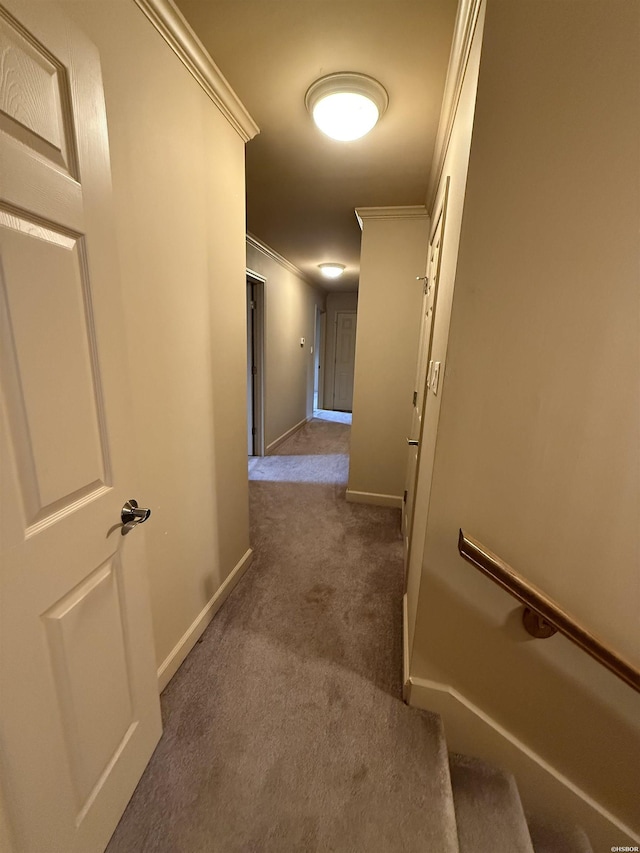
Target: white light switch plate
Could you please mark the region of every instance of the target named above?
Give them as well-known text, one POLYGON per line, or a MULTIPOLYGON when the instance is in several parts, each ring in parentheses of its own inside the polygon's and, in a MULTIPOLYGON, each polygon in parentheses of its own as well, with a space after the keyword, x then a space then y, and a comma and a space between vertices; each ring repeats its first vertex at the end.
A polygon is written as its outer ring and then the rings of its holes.
POLYGON ((441 362, 435 361, 433 365, 433 369, 432 376, 431 385, 434 395, 437 395, 438 390, 440 370, 441 362))
POLYGON ((431 387, 433 368, 433 359, 429 362, 426 381, 426 386, 430 389, 431 387))

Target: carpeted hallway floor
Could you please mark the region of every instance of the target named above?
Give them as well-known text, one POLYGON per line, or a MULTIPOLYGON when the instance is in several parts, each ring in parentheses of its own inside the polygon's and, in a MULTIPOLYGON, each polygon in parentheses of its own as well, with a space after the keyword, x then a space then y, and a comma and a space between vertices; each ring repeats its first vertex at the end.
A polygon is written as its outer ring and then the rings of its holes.
POLYGON ((250 487, 253 564, 161 697, 165 733, 108 847, 108 853, 291 853, 295 851, 352 853, 442 853, 455 840, 455 823, 446 768, 447 757, 438 719, 405 706, 401 701, 402 613, 402 550, 398 510, 346 503, 349 425, 316 418, 278 449, 278 455, 250 461, 250 487))

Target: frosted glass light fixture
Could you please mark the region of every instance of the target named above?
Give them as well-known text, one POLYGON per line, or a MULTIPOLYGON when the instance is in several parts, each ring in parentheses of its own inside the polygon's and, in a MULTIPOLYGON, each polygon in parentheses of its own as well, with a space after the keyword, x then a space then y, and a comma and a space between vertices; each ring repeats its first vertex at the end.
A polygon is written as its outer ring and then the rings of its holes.
POLYGON ((382 85, 374 79, 366 75, 353 72, 341 72, 328 75, 319 79, 310 86, 305 96, 305 103, 319 129, 331 138, 341 141, 351 141, 362 137, 373 128, 388 106, 388 94, 382 85))
POLYGON ((345 265, 336 263, 323 263, 318 265, 322 275, 327 278, 334 279, 342 275, 345 269, 345 265))

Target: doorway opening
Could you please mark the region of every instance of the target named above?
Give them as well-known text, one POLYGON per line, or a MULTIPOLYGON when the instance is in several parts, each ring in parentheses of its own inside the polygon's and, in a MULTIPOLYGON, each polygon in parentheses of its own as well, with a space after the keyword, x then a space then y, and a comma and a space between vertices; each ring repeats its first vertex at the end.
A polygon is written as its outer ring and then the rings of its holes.
POLYGON ((248 456, 264 456, 264 305, 264 290, 265 278, 247 269, 246 280, 247 327, 247 442, 248 456))
POLYGON ((324 337, 323 328, 325 323, 326 313, 316 305, 315 308, 313 357, 313 368, 314 372, 313 383, 313 412, 323 409, 323 401, 324 395, 323 390, 324 378, 322 374, 322 367, 324 360, 323 354, 324 346, 324 337))
POLYGON ((429 427, 429 421, 437 410, 435 399, 439 392, 439 380, 441 376, 441 362, 433 360, 433 331, 435 322, 441 263, 441 250, 443 245, 449 187, 449 177, 436 204, 428 250, 426 272, 424 279, 422 312, 414 391, 407 464, 402 512, 402 527, 405 570, 405 590, 409 583, 409 575, 414 576, 422 564, 422 555, 414 557, 412 542, 424 543, 431 476, 419 478, 419 466, 432 464, 427 460, 433 455, 435 429, 429 427))

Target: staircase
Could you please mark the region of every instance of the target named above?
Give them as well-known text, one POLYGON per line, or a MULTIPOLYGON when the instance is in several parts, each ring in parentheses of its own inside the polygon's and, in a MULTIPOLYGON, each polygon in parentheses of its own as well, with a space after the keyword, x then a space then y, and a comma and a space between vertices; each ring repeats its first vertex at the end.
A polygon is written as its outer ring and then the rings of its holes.
POLYGON ((538 817, 527 817, 524 812, 515 779, 512 775, 473 757, 452 753, 449 757, 449 770, 457 836, 457 848, 452 847, 451 853, 594 853, 586 834, 578 827, 549 825, 538 817))
MULTIPOLYGON (((278 455, 252 459, 252 533, 255 551, 254 564, 222 606, 162 695, 164 734, 109 845, 108 853, 359 853, 594 853, 583 832, 554 820, 550 827, 525 815, 513 777, 476 759, 449 753, 441 715, 402 702, 402 544, 398 534, 397 514, 383 507, 347 503, 344 499, 349 432, 343 424, 315 419, 280 446, 278 455)), ((598 853, 620 842, 593 820, 587 827, 598 853)), ((535 818, 548 818, 557 804, 549 803, 535 818)), ((458 748, 473 755, 473 738, 458 748)))

